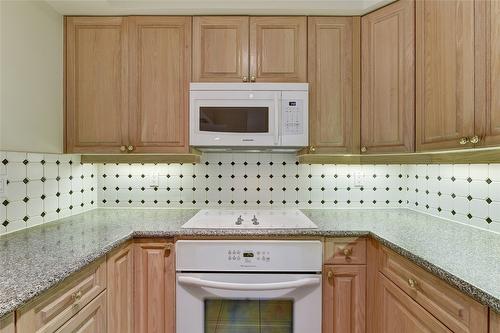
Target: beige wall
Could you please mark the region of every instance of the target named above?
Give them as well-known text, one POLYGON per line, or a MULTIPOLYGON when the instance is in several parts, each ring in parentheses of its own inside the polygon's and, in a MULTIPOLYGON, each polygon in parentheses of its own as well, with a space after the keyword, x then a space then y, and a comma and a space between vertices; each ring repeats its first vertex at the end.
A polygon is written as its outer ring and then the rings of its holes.
POLYGON ((44 1, 10 1, 0 0, 0 74, 1 78, 0 95, 0 150, 15 151, 44 152, 60 153, 63 149, 63 17, 44 1))

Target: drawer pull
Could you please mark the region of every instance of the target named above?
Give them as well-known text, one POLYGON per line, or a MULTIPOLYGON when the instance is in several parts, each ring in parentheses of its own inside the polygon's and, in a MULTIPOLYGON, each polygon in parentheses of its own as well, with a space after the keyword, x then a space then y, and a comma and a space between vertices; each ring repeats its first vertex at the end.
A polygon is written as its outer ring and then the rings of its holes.
POLYGON ((409 287, 413 289, 416 289, 417 285, 417 283, 414 279, 410 278, 409 278, 407 282, 408 282, 409 287))
POLYGON ((328 279, 331 279, 333 277, 333 273, 330 269, 327 274, 328 279))
POLYGON ((80 290, 71 294, 71 298, 73 302, 73 306, 76 307, 80 306, 79 305, 79 301, 81 300, 82 296, 82 291, 80 290))
POLYGON ((344 248, 343 253, 345 257, 350 257, 352 254, 352 248, 344 248))
POLYGON ((174 244, 172 243, 166 243, 164 249, 165 247, 165 256, 170 256, 170 254, 174 248, 174 244))

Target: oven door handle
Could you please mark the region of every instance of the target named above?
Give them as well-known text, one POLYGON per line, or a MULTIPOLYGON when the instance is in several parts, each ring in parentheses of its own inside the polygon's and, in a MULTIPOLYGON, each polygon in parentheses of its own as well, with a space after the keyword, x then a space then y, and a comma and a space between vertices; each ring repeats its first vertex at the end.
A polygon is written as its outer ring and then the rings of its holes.
POLYGON ((224 290, 249 291, 268 291, 290 289, 296 289, 302 287, 319 285, 321 281, 321 276, 315 277, 305 278, 297 280, 283 282, 263 283, 253 283, 249 284, 243 283, 233 283, 214 281, 206 280, 198 278, 185 276, 179 276, 177 281, 181 284, 201 287, 205 287, 224 290))

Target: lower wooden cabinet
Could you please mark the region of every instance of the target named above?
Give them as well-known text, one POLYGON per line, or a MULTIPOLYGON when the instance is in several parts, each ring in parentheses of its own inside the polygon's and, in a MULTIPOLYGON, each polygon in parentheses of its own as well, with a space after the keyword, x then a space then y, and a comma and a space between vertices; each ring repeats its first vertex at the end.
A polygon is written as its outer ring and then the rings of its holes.
POLYGON ((383 275, 379 273, 377 279, 377 294, 378 304, 375 317, 377 321, 376 326, 376 332, 383 333, 428 333, 453 332, 444 325, 423 308, 383 275))
POLYGON ((106 265, 103 257, 87 267, 69 278, 56 288, 52 289, 16 311, 16 330, 23 333, 42 332, 46 333, 58 331, 60 329, 76 315, 95 299, 98 295, 102 295, 106 287, 106 265))
MULTIPOLYGON (((106 309, 106 293, 105 291, 99 295, 60 328, 55 333, 105 333, 107 320, 106 309)), ((113 331, 117 333, 122 331, 113 331)))
POLYGON ((365 332, 365 315, 366 281, 366 265, 325 265, 323 276, 323 333, 360 333, 365 332))
POLYGON ((133 318, 134 314, 133 309, 134 274, 133 267, 133 244, 129 243, 113 251, 107 258, 107 331, 110 333, 118 332, 123 333, 133 333, 134 329, 133 324, 133 318))
POLYGON ((500 313, 494 312, 494 311, 490 309, 490 322, 489 327, 490 325, 489 333, 500 333, 500 313))
POLYGON ((0 333, 14 333, 15 331, 15 322, 14 313, 11 313, 2 318, 0 318, 0 333))
POLYGON ((174 243, 170 240, 157 241, 145 240, 136 240, 134 251, 134 273, 135 277, 134 300, 134 325, 136 333, 175 333, 175 280, 174 243))

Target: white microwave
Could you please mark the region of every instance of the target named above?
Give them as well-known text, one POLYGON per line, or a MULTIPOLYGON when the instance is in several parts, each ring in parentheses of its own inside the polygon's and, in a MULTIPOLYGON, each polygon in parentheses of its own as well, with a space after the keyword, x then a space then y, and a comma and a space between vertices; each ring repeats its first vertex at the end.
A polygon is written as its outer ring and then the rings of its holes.
POLYGON ((291 148, 295 150, 308 145, 308 83, 190 83, 190 145, 202 149, 209 150, 211 148, 246 149, 258 148, 277 149, 291 148))

